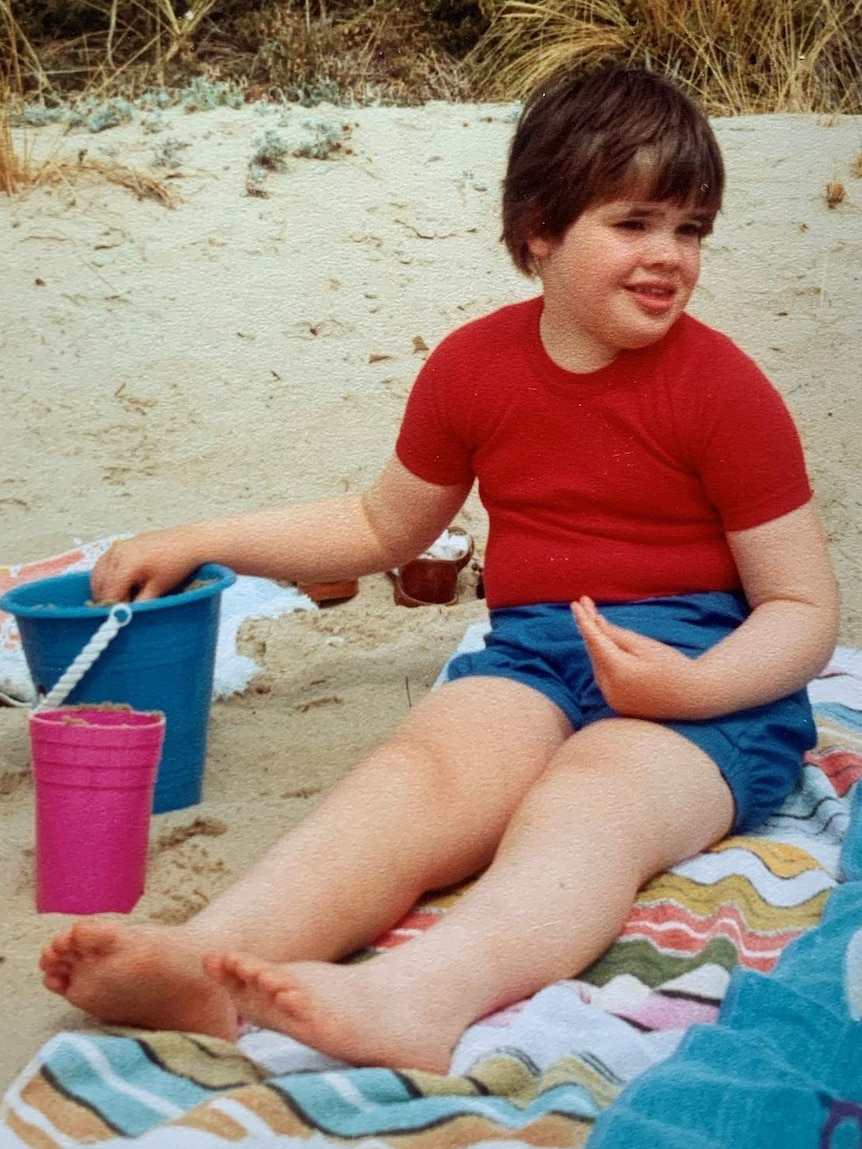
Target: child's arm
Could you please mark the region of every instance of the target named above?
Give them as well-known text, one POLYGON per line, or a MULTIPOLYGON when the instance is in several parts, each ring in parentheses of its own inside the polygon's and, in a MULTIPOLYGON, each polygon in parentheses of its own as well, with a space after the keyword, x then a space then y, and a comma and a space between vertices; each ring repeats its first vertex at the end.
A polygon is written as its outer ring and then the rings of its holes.
POLYGON ((470 485, 440 486, 419 479, 393 457, 368 493, 263 509, 170 529, 148 532, 116 544, 99 559, 92 573, 92 593, 95 601, 145 600, 163 595, 204 562, 219 562, 240 573, 294 582, 314 582, 355 577, 396 567, 415 557, 447 527, 469 493, 470 485))
POLYGON ((739 628, 697 659, 690 659, 666 645, 605 621, 589 599, 572 605, 591 657, 597 680, 609 704, 621 714, 651 719, 699 720, 767 703, 800 689, 822 669, 832 653, 837 634, 839 600, 822 526, 811 503, 765 525, 727 535, 752 613, 739 628))

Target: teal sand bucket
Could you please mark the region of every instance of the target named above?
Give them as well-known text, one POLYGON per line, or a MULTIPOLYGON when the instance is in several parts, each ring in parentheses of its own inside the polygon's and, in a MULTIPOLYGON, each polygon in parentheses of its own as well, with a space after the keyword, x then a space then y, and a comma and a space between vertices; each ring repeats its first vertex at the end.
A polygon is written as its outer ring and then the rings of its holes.
MULTIPOLYGON (((198 569, 184 586, 158 599, 130 604, 132 618, 116 634, 66 698, 66 704, 125 704, 139 711, 163 711, 166 721, 164 744, 153 797, 154 814, 185 808, 200 801, 206 757, 207 730, 213 685, 221 593, 236 581, 236 574, 223 566, 208 564, 198 569)), ((90 575, 83 571, 19 585, 0 598, 0 607, 15 616, 30 673, 39 696, 49 693, 108 617, 111 607, 90 605, 90 575)))

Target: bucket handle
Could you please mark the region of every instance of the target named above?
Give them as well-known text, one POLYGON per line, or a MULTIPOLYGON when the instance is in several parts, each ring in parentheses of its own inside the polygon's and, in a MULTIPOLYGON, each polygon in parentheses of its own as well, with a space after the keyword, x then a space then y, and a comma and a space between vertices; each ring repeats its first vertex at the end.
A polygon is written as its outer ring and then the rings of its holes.
POLYGON ((130 622, 133 614, 131 606, 126 603, 118 603, 113 606, 104 621, 95 632, 69 667, 34 709, 33 713, 60 706, 120 630, 130 622))

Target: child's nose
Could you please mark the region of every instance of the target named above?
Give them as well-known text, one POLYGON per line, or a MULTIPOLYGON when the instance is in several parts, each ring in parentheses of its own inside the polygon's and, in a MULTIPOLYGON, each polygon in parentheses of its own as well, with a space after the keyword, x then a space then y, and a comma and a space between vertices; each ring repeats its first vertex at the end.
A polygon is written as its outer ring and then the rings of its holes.
POLYGON ((650 262, 664 266, 677 266, 681 259, 681 246, 677 237, 672 233, 657 232, 653 235, 649 253, 650 262))

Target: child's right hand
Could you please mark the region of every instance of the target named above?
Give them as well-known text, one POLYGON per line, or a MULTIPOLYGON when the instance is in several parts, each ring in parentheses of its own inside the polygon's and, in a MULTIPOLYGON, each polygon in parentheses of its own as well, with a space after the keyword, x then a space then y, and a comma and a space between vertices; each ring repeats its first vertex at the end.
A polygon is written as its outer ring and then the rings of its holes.
POLYGON ((114 543, 97 561, 91 573, 91 598, 96 604, 150 600, 161 596, 175 587, 204 561, 196 554, 188 529, 179 528, 148 532, 114 543))
POLYGON ((620 715, 655 721, 692 720, 715 717, 724 711, 714 709, 714 692, 703 670, 704 664, 667 644, 612 623, 604 617, 591 598, 585 596, 570 605, 590 657, 596 681, 607 703, 620 715))

